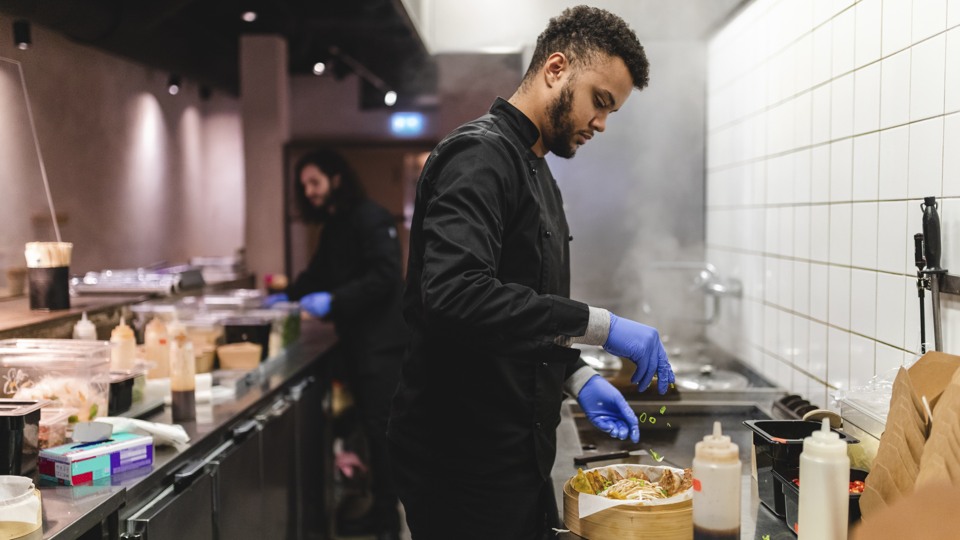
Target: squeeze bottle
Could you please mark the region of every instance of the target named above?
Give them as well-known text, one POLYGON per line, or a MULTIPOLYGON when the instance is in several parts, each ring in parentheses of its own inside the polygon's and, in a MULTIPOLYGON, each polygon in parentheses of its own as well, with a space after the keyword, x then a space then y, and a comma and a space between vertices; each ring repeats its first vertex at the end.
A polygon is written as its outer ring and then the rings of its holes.
POLYGON ((846 540, 848 529, 850 463, 847 451, 847 444, 841 440, 838 434, 830 429, 829 419, 824 417, 821 430, 815 432, 803 440, 803 448, 800 458, 800 475, 798 519, 798 540, 846 540))
POLYGON ((172 417, 175 422, 195 420, 196 416, 195 394, 196 382, 196 363, 192 343, 184 333, 171 338, 170 355, 170 378, 172 417))
POLYGON ((136 340, 132 328, 125 323, 125 319, 121 318, 120 322, 112 331, 110 340, 113 345, 111 351, 111 364, 110 369, 116 371, 124 371, 133 369, 136 355, 136 340))
POLYGON ((82 318, 76 324, 73 329, 73 339, 90 340, 97 340, 96 327, 87 317, 85 310, 82 314, 82 318))
POLYGON ((148 378, 164 378, 169 376, 170 354, 169 338, 166 325, 159 317, 155 317, 146 326, 144 331, 145 359, 153 364, 148 373, 148 378))
POLYGON ((720 422, 716 421, 713 427, 713 432, 695 445, 695 456, 692 463, 693 487, 693 519, 695 540, 739 540, 740 534, 741 464, 737 445, 731 441, 730 437, 722 435, 720 422))

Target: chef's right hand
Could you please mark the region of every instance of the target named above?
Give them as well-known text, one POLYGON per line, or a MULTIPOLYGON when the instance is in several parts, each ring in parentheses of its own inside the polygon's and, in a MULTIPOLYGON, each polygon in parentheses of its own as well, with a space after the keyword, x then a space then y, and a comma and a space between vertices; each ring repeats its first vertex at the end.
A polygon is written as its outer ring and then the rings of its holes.
POLYGON ((637 416, 619 391, 600 375, 593 375, 581 389, 577 399, 586 416, 597 428, 615 438, 623 440, 629 435, 631 441, 635 443, 639 442, 639 429, 637 416))
POLYGON ((650 384, 655 373, 658 377, 658 391, 661 395, 666 393, 669 387, 675 380, 674 375, 663 346, 658 332, 655 328, 627 319, 618 317, 611 313, 610 326, 607 340, 603 347, 607 352, 630 359, 638 366, 630 381, 638 385, 638 390, 643 392, 650 384))
POLYGON ((282 302, 288 302, 289 299, 286 293, 276 293, 267 296, 262 303, 262 307, 266 308, 270 308, 276 304, 282 302))

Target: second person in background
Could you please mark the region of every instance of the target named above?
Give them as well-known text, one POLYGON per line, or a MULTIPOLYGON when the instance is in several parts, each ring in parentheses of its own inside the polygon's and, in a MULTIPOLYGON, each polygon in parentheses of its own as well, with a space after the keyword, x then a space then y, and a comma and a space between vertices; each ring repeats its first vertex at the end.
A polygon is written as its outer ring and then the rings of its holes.
POLYGON ((374 534, 385 540, 397 538, 399 529, 398 502, 390 472, 385 436, 391 400, 399 380, 402 358, 408 337, 408 331, 401 314, 400 304, 402 287, 401 250, 394 218, 388 211, 367 197, 353 170, 342 156, 332 150, 320 149, 303 156, 296 165, 293 191, 300 220, 324 225, 318 246, 307 267, 282 294, 270 296, 268 303, 284 300, 299 300, 303 310, 316 317, 327 318, 334 323, 340 343, 327 356, 333 376, 346 382, 352 392, 369 449, 373 502, 368 515, 338 523, 338 533, 342 535, 374 534))

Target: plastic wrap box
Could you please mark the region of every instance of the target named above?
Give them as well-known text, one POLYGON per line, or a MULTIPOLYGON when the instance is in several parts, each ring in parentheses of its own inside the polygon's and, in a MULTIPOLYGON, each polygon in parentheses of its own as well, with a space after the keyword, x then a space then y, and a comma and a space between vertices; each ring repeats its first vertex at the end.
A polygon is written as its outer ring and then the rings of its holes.
POLYGON ((27 400, 47 399, 57 406, 76 408, 78 421, 87 421, 107 414, 110 383, 110 343, 106 341, 92 341, 61 339, 9 339, 0 341, 0 375, 2 379, 2 391, 0 397, 27 400))
POLYGON ((153 437, 146 435, 141 435, 123 432, 115 434, 107 440, 94 442, 68 444, 46 449, 40 451, 38 466, 41 479, 65 485, 74 485, 96 480, 137 468, 149 466, 153 463, 153 437))

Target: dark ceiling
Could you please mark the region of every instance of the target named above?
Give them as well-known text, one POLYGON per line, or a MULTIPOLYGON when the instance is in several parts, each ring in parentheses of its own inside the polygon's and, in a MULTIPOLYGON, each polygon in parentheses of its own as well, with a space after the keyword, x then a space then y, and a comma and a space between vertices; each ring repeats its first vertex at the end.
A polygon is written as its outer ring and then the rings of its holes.
MULTIPOLYGON (((317 60, 327 60, 331 48, 338 49, 358 62, 400 94, 402 103, 417 95, 433 94, 436 80, 435 67, 398 0, 175 0, 159 1, 137 0, 0 0, 0 12, 38 24, 63 34, 75 41, 126 57, 149 66, 171 71, 201 84, 239 95, 239 36, 249 33, 281 34, 288 40, 289 67, 291 74, 309 74, 317 60), (251 23, 245 22, 240 15, 249 10, 257 12, 257 19, 251 23)), ((382 106, 382 96, 370 85, 364 84, 363 105, 382 106)), ((349 72, 346 63, 335 63, 331 73, 340 78, 349 72)))

